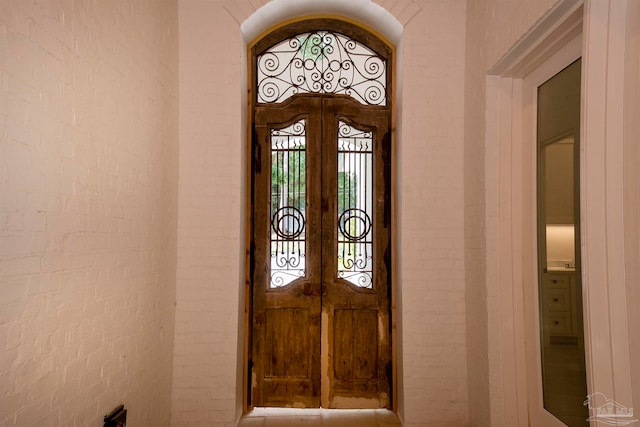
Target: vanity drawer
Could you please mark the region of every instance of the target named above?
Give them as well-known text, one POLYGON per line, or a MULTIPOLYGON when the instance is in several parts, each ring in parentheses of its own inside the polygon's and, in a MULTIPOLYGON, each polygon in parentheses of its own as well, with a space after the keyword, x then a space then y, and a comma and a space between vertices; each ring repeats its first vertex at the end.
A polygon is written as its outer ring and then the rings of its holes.
POLYGON ((545 301, 544 301, 546 310, 550 312, 570 312, 572 307, 571 294, 571 290, 568 284, 566 288, 552 288, 547 290, 544 294, 545 301))
POLYGON ((571 276, 567 274, 545 274, 544 279, 544 285, 548 288, 563 288, 570 289, 571 276))
POLYGON ((571 315, 568 313, 550 313, 548 317, 548 324, 549 332, 554 335, 568 335, 572 333, 572 328, 571 315))

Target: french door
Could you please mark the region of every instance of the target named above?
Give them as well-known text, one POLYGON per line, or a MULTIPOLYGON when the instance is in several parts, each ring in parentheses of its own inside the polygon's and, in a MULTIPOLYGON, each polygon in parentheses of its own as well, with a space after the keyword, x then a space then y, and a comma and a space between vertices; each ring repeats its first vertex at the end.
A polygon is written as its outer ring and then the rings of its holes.
POLYGON ((278 105, 255 106, 253 133, 252 251, 251 264, 252 294, 250 372, 251 406, 280 406, 341 408, 390 407, 391 352, 390 348, 390 138, 389 109, 361 104, 345 95, 299 94, 278 105))

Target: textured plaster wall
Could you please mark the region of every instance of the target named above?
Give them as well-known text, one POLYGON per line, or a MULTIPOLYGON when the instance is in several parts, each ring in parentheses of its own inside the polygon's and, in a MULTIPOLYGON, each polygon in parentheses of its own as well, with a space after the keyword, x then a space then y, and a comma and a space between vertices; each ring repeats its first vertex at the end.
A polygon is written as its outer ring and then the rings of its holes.
POLYGON ((168 426, 173 345, 177 207, 177 98, 178 94, 177 3, 169 0, 76 1, 49 0, 39 1, 2 0, 0 4, 0 426, 102 426, 102 416, 122 402, 129 408, 128 424, 135 426, 168 426))
POLYGON ((485 145, 485 121, 494 119, 485 115, 485 89, 487 72, 527 30, 555 4, 557 0, 515 1, 487 0, 468 0, 467 5, 466 38, 464 147, 465 241, 465 255, 469 400, 470 423, 474 426, 509 426, 509 420, 503 420, 503 401, 500 348, 501 342, 499 333, 500 323, 498 278, 496 265, 492 262, 497 258, 498 223, 497 172, 499 163, 497 147, 485 145))
MULTIPOLYGON (((465 26, 466 1, 422 0, 418 1, 378 2, 405 26, 401 46, 402 97, 397 105, 402 136, 398 143, 398 277, 402 295, 401 308, 400 399, 400 413, 406 425, 461 426, 468 425, 466 365, 463 163, 465 26)), ((264 2, 180 0, 180 190, 178 240, 178 273, 172 426, 210 425, 231 426, 238 415, 237 391, 243 384, 237 381, 241 331, 238 306, 243 307, 244 265, 244 139, 243 95, 246 90, 244 48, 240 25, 264 2)))

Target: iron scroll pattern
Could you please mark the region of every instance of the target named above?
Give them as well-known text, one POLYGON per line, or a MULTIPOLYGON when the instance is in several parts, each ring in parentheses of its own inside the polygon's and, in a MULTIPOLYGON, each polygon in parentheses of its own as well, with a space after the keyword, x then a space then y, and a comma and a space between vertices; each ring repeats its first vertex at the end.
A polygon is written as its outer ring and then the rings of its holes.
POLYGON ((338 130, 338 184, 337 249, 338 277, 346 280, 358 287, 372 289, 373 285, 373 158, 372 146, 373 142, 372 132, 362 131, 345 123, 340 120, 338 130))
POLYGON ((257 57, 257 103, 276 103, 281 102, 296 94, 301 93, 345 94, 363 104, 385 106, 387 102, 386 91, 386 60, 364 45, 342 34, 326 30, 298 34, 275 45, 257 57))
POLYGON ((301 120, 283 129, 271 129, 271 173, 270 258, 270 288, 281 288, 306 275, 306 220, 305 216, 306 204, 306 158, 305 121, 301 120))

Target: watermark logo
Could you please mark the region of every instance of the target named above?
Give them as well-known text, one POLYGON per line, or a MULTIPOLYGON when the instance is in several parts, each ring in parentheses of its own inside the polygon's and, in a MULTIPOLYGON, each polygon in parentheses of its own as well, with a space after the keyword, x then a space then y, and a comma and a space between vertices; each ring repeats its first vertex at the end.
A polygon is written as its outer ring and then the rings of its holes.
POLYGON ((634 419, 633 408, 628 408, 622 405, 617 402, 607 398, 603 393, 595 393, 588 396, 583 405, 588 406, 590 416, 587 421, 597 421, 603 424, 614 426, 626 426, 636 423, 639 419, 634 419))

